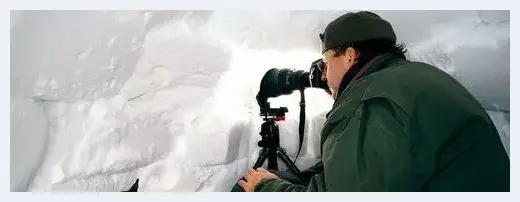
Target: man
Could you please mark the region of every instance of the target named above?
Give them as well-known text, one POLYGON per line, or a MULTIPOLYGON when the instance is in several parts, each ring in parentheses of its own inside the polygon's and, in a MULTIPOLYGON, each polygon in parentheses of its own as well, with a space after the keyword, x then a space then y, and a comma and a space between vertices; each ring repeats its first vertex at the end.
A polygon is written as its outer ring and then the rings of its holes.
POLYGON ((297 191, 487 191, 509 191, 509 159, 501 143, 498 133, 491 120, 481 105, 466 89, 450 76, 437 68, 424 63, 412 62, 405 59, 403 46, 396 45, 396 36, 390 23, 373 13, 364 12, 348 13, 331 22, 320 36, 323 47, 323 61, 326 65, 322 77, 327 82, 331 95, 335 100, 321 134, 321 160, 305 183, 296 183, 292 180, 271 173, 264 169, 250 170, 238 184, 246 191, 278 191, 282 192, 297 191))

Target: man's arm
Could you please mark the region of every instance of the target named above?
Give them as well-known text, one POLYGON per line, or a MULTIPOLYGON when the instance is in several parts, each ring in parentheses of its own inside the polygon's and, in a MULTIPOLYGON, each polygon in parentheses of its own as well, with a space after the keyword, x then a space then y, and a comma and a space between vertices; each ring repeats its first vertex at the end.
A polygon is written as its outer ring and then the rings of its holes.
POLYGON ((277 178, 279 179, 265 179, 261 181, 255 186, 254 191, 257 192, 301 192, 305 191, 306 187, 302 185, 297 185, 289 182, 283 179, 277 178))
POLYGON ((343 124, 339 124, 347 127, 338 135, 329 134, 329 138, 338 138, 328 145, 324 149, 323 157, 324 171, 314 176, 307 187, 299 185, 295 185, 280 179, 263 180, 255 187, 255 191, 271 191, 275 192, 298 191, 408 191, 413 189, 411 167, 412 156, 410 154, 410 138, 407 131, 408 117, 399 107, 392 102, 385 99, 374 99, 363 102, 360 106, 362 110, 350 120, 342 120, 343 124))

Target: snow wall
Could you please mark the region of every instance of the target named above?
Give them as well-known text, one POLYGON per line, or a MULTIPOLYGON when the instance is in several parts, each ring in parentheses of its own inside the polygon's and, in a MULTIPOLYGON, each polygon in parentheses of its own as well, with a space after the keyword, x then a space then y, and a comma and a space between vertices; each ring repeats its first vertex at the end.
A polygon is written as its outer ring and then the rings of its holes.
MULTIPOLYGON (((255 99, 261 77, 269 68, 284 68, 308 70, 310 62, 320 57, 318 35, 330 21, 344 13, 339 11, 284 11, 270 12, 248 11, 33 11, 11 11, 11 88, 10 92, 11 112, 11 165, 10 191, 125 191, 139 178, 139 191, 228 191, 257 157, 260 126, 262 122, 255 99)), ((494 121, 506 149, 509 154, 509 64, 510 60, 509 11, 376 11, 392 23, 400 41, 408 46, 410 59, 430 63, 448 72, 464 84, 482 103, 494 121)), ((325 120, 324 115, 331 106, 332 100, 322 91, 309 88, 306 92, 307 114, 304 146, 296 164, 303 170, 319 159, 319 132, 325 120)), ((286 121, 280 122, 281 144, 293 159, 297 151, 299 110, 299 93, 270 100, 273 106, 285 106, 289 108, 286 121)))

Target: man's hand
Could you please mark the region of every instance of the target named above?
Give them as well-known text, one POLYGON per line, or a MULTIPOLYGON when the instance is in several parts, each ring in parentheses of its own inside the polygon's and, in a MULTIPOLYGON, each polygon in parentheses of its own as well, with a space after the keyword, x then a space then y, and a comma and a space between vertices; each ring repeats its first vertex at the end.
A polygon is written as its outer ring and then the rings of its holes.
POLYGON ((262 168, 257 168, 255 172, 255 169, 249 168, 245 176, 245 181, 241 179, 238 183, 239 186, 243 188, 246 192, 252 192, 255 186, 263 179, 274 179, 278 178, 277 176, 262 168))

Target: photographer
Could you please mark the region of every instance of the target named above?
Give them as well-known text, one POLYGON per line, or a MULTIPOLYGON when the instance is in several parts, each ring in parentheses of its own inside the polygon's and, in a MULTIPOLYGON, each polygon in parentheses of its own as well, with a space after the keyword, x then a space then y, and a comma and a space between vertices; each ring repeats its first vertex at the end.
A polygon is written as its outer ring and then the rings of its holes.
POLYGON ((404 47, 396 44, 396 36, 390 23, 371 12, 348 13, 331 22, 320 36, 324 63, 321 77, 327 84, 331 94, 335 101, 327 116, 327 120, 321 134, 321 162, 310 170, 304 171, 295 176, 276 175, 264 169, 250 169, 238 185, 246 191, 265 192, 320 191, 509 191, 510 167, 509 159, 503 147, 496 129, 491 120, 481 105, 466 89, 450 76, 437 68, 424 63, 407 61, 404 54, 404 47))

